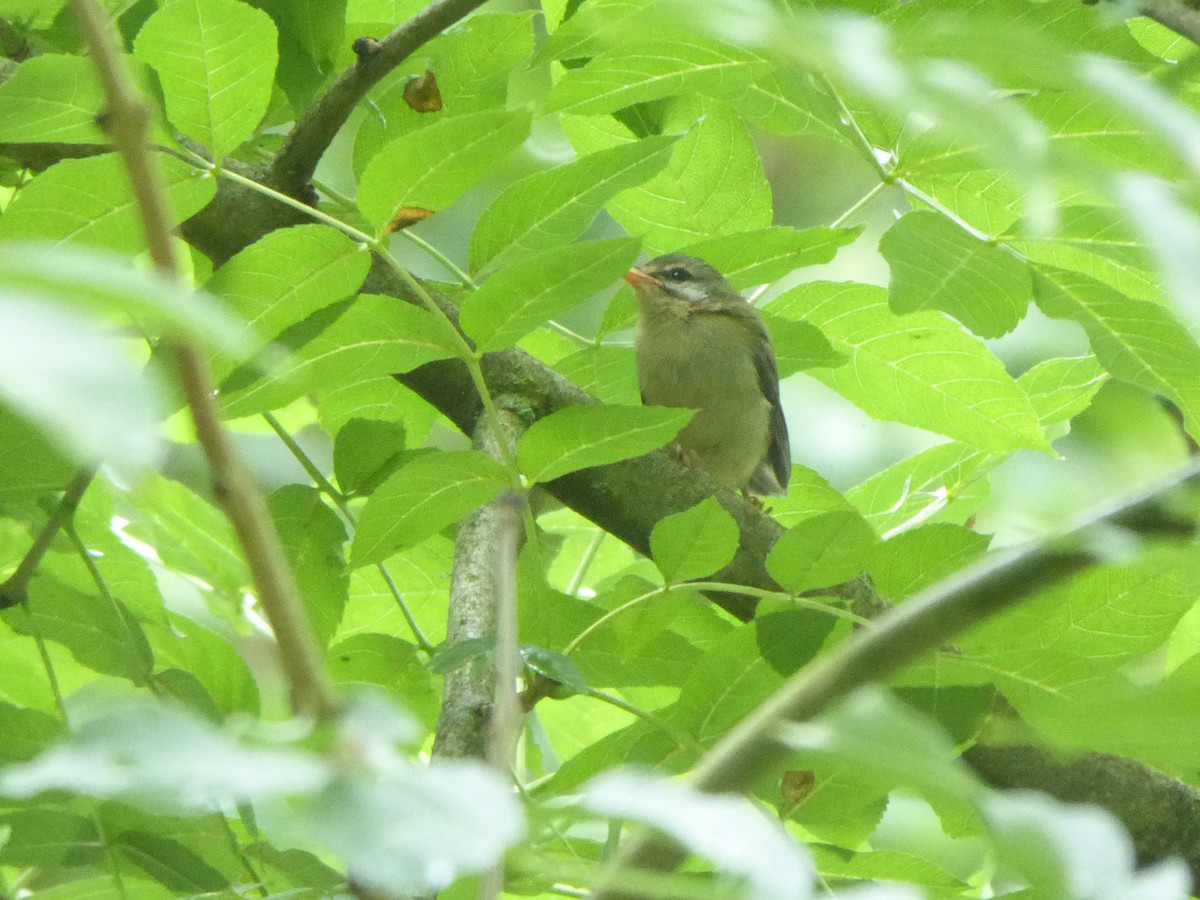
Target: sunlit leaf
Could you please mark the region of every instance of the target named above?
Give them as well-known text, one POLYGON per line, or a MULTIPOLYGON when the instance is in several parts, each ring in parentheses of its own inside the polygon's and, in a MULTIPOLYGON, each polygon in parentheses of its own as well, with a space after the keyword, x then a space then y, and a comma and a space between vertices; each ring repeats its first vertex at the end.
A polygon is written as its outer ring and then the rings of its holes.
POLYGON ((921 309, 937 309, 954 316, 973 332, 985 337, 998 337, 1012 330, 1023 316, 1031 294, 1030 276, 1025 266, 1008 252, 974 238, 940 214, 917 211, 903 216, 888 230, 880 242, 880 250, 891 268, 889 303, 894 312, 906 313, 921 309))
POLYGON ((532 482, 550 481, 577 470, 612 463, 649 452, 662 446, 675 437, 693 416, 693 411, 656 407, 580 406, 561 409, 534 423, 523 436, 518 446, 518 462, 524 475, 532 482))
POLYGON ((540 252, 504 268, 491 277, 479 290, 467 296, 461 306, 460 319, 464 329, 482 351, 499 349, 514 342, 531 330, 587 299, 603 288, 619 281, 637 256, 638 242, 631 239, 615 239, 568 246, 540 252))
POLYGON ((156 70, 163 86, 168 118, 177 129, 204 145, 217 160, 223 158, 252 134, 267 110, 277 59, 276 28, 268 15, 236 0, 170 0, 144 23, 133 46, 138 57, 156 70))
POLYGON ((831 586, 848 580, 866 569, 871 551, 877 540, 874 532, 862 517, 854 513, 844 512, 823 513, 798 523, 782 535, 768 555, 766 565, 773 578, 791 593, 831 586))
POLYGON ((96 117, 104 105, 103 93, 90 61, 85 57, 45 54, 25 60, 0 86, 0 142, 22 142, 105 143, 105 137, 97 125, 96 117))
POLYGON ((509 483, 508 473, 500 463, 488 456, 472 451, 427 454, 413 460, 387 479, 371 496, 361 512, 351 551, 352 565, 356 567, 383 560, 397 551, 416 544, 457 520, 466 513, 493 500, 509 483))
POLYGON ((898 318, 888 310, 884 291, 867 285, 816 283, 795 288, 765 307, 783 318, 803 319, 821 328, 836 349, 850 357, 846 365, 830 370, 815 370, 811 373, 875 417, 896 420, 935 431, 993 452, 1008 452, 1019 448, 1046 449, 1048 445, 1028 399, 986 347, 937 312, 919 312, 898 318))
POLYGON ((504 160, 507 155, 524 141, 529 132, 530 118, 527 111, 473 113, 446 119, 400 137, 388 144, 374 156, 360 179, 357 202, 364 215, 378 228, 389 221, 398 207, 423 207, 436 211, 449 205, 504 160))
POLYGON ((571 163, 527 176, 504 191, 483 214, 472 237, 470 256, 472 269, 493 268, 501 261, 568 243, 582 235, 606 201, 620 191, 644 181, 667 164, 675 137, 659 136, 597 152, 571 163))
POLYGON ((653 559, 668 584, 706 577, 723 568, 733 557, 737 549, 739 538, 739 529, 733 518, 715 499, 710 497, 692 508, 665 518, 656 523, 651 534, 650 542, 653 559))

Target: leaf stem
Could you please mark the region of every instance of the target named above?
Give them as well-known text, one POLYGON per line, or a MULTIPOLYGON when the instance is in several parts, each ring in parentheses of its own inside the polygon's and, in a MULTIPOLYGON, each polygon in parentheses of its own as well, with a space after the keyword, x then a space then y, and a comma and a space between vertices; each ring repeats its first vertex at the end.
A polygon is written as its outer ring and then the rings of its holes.
POLYGON ((681 590, 711 591, 717 593, 728 593, 744 595, 762 599, 781 599, 790 601, 799 607, 825 613, 865 626, 872 626, 873 622, 848 610, 802 597, 793 596, 785 592, 773 591, 741 585, 719 582, 683 582, 663 586, 634 598, 607 612, 589 625, 566 646, 562 652, 567 655, 574 651, 584 639, 621 613, 651 599, 681 590))
POLYGON ((840 215, 835 220, 830 223, 830 228, 836 228, 841 226, 852 216, 866 206, 887 188, 889 184, 883 181, 878 181, 868 192, 861 197, 840 215))
POLYGON ((629 713, 643 720, 672 738, 682 748, 690 750, 701 756, 707 749, 689 734, 670 725, 658 715, 643 709, 613 694, 589 688, 584 695, 605 703, 629 713))
POLYGON ((884 184, 890 184, 893 179, 893 174, 878 157, 876 149, 860 126, 856 118, 844 101, 830 78, 825 75, 821 75, 820 80, 841 114, 843 124, 849 129, 860 151, 874 169, 884 184))
POLYGON ((597 528, 584 551, 574 572, 566 588, 566 593, 571 596, 576 596, 589 569, 597 554, 606 534, 603 529, 597 528))

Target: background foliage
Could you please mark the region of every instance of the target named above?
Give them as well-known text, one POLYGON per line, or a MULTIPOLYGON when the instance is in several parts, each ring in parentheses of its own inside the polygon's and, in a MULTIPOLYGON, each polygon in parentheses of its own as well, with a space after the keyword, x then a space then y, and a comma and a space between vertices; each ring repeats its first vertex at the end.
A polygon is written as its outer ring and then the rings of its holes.
POLYGON ((1066 524, 1190 463, 1200 437, 1200 162, 1195 13, 1188 4, 930 0, 468 2, 388 0, 104 0, 134 79, 152 100, 154 142, 188 283, 154 274, 126 162, 107 144, 104 90, 63 0, 0 0, 0 176, 0 606, 0 894, 51 898, 195 896, 589 896, 601 870, 626 890, 656 897, 1186 898, 1200 855, 1195 839, 1200 629, 1195 495, 1177 478, 1143 505, 1071 539, 1090 555, 1073 576, 1020 585, 1021 602, 952 640, 923 643, 917 663, 804 721, 756 737, 788 746, 787 762, 755 774, 744 797, 699 792, 680 779, 782 686, 830 664, 854 637, 956 585, 955 574, 1009 545, 1048 539, 1066 524), (690 414, 639 406, 631 344, 633 298, 619 278, 639 256, 677 250, 706 257, 759 304, 776 346, 796 461, 790 493, 764 513, 659 454, 690 414), (241 543, 221 509, 228 485, 204 466, 168 346, 196 346, 211 365, 226 426, 263 492, 312 632, 304 637, 341 699, 336 716, 293 716, 294 672, 283 666, 241 543), (505 669, 504 600, 516 605, 526 716, 511 759, 485 727, 494 666, 505 669), (689 850, 681 875, 609 865, 633 821, 652 825, 689 850), (415 15, 416 29, 355 50, 415 15), (359 76, 367 97, 338 106, 359 76))

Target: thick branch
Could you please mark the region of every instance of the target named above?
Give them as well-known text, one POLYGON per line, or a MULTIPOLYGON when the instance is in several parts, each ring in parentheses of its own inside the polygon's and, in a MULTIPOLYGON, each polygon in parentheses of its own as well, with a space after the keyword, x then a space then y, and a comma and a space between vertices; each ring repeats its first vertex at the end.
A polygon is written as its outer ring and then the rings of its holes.
POLYGON ((266 183, 278 190, 293 196, 299 196, 311 178, 322 156, 355 107, 375 84, 424 44, 483 4, 487 0, 440 0, 429 5, 368 50, 360 53, 357 64, 345 72, 296 125, 271 166, 266 183))
MULTIPOLYGON (((492 651, 499 631, 499 593, 504 587, 499 583, 506 532, 511 526, 511 512, 501 500, 478 509, 460 525, 456 536, 449 604, 446 647, 450 650, 469 641, 488 647, 488 652, 475 653, 469 661, 445 675, 442 704, 433 749, 434 758, 470 758, 482 761, 488 758, 489 734, 497 680, 497 669, 492 651)), ((487 421, 481 418, 474 440, 476 448, 498 458, 499 450, 487 421)), ((502 407, 501 416, 515 439, 523 429, 518 419, 502 407)))
POLYGON ((1121 820, 1131 835, 1139 861, 1143 864, 1173 856, 1182 857, 1190 867, 1194 881, 1200 883, 1200 791, 1134 761, 1093 752, 1070 760, 1054 756, 1042 748, 1027 746, 995 746, 980 744, 967 751, 963 758, 988 783, 995 787, 1041 790, 1065 802, 1092 803, 1109 810, 1121 820))
MULTIPOLYGON (((323 668, 319 650, 261 493, 239 460, 221 424, 212 376, 206 358, 189 341, 173 340, 171 348, 196 429, 197 438, 208 459, 216 491, 236 531, 257 587, 258 596, 275 635, 296 709, 325 716, 336 708, 332 687, 323 668)), ((109 131, 127 166, 151 258, 160 272, 178 279, 180 272, 174 240, 174 223, 166 199, 158 163, 147 141, 150 112, 129 74, 105 16, 95 0, 72 0, 72 7, 88 45, 107 98, 109 131)))

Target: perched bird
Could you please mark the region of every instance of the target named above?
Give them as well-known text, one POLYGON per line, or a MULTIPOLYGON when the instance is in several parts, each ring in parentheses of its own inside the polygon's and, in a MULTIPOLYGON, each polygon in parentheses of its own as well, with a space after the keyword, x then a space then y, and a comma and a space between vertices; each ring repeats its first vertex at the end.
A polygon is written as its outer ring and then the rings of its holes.
POLYGON ((769 336, 758 313, 715 268, 697 258, 675 253, 659 257, 626 273, 625 279, 634 289, 640 310, 636 346, 637 368, 643 403, 699 410, 677 439, 683 463, 704 471, 728 487, 758 494, 784 494, 790 477, 790 447, 786 424, 780 404, 778 370, 769 336))

